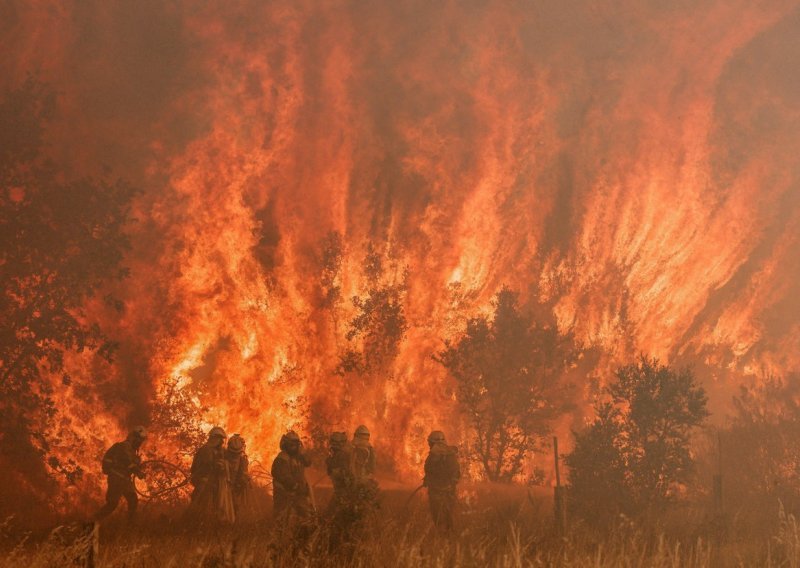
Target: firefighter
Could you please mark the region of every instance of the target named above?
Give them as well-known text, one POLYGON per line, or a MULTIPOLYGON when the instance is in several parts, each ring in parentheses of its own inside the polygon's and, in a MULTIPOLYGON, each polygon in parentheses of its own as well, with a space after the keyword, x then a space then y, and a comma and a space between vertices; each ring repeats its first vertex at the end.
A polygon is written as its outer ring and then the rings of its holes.
POLYGON ((251 510, 250 479, 248 471, 249 465, 249 460, 245 450, 246 447, 244 439, 238 434, 234 434, 230 438, 227 443, 225 454, 225 458, 227 462, 233 500, 237 521, 243 521, 251 510))
POLYGON ((460 477, 460 468, 457 456, 457 447, 447 445, 444 433, 438 430, 431 432, 428 439, 430 449, 424 465, 425 476, 422 485, 427 488, 432 519, 435 527, 443 532, 452 532, 454 525, 454 513, 456 502, 456 485, 460 477))
POLYGON ((370 442, 370 432, 366 426, 361 425, 356 428, 353 437, 353 453, 352 457, 353 467, 356 516, 361 518, 365 515, 378 509, 378 484, 374 478, 376 461, 374 449, 370 442))
POLYGON ((331 502, 332 508, 336 508, 340 505, 344 504, 351 500, 354 483, 353 460, 353 448, 348 442, 346 432, 333 432, 329 439, 329 455, 326 459, 326 469, 333 486, 333 498, 331 502))
POLYGON ((230 475, 223 446, 227 436, 224 430, 220 427, 213 427, 209 432, 207 442, 197 450, 192 462, 190 479, 194 488, 191 497, 190 511, 194 514, 194 520, 201 522, 214 521, 230 523, 234 521, 234 514, 230 483, 230 475))
POLYGON ((355 478, 353 467, 353 447, 349 444, 346 432, 333 432, 329 439, 329 454, 326 460, 326 469, 333 486, 333 495, 327 510, 327 514, 331 524, 330 543, 331 550, 338 549, 341 545, 350 545, 353 535, 353 525, 358 519, 356 507, 355 478))
POLYGON ((273 461, 271 471, 273 482, 273 501, 275 518, 288 525, 298 521, 302 523, 308 522, 314 515, 314 507, 312 501, 310 487, 305 476, 305 469, 311 465, 310 459, 304 454, 301 439, 294 431, 289 431, 280 438, 280 452, 273 461))
POLYGON ((141 459, 139 455, 139 450, 147 436, 144 427, 137 427, 130 431, 125 440, 112 445, 104 455, 102 461, 102 472, 107 475, 107 483, 106 504, 95 514, 95 520, 99 521, 105 518, 115 510, 121 497, 127 501, 127 511, 129 521, 133 521, 136 515, 138 500, 134 484, 133 476, 143 480, 144 476, 141 467, 141 459))
POLYGON ((370 432, 366 426, 361 425, 356 428, 353 437, 353 462, 354 472, 357 482, 361 483, 373 479, 375 468, 375 453, 370 441, 370 432))

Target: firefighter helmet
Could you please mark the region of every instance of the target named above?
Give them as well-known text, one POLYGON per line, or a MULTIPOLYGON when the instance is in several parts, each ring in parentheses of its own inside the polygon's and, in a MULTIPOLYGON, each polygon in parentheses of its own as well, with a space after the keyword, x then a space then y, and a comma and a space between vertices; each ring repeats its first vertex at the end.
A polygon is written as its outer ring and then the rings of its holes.
POLYGON ((329 443, 332 448, 339 448, 344 446, 347 442, 347 436, 345 432, 332 432, 329 438, 329 443))
POLYGON ((243 438, 238 434, 233 434, 229 440, 228 439, 227 448, 233 452, 240 453, 244 451, 245 446, 245 442, 243 438))
POLYGON ((132 440, 134 439, 142 441, 146 439, 147 435, 146 429, 142 426, 138 426, 134 428, 129 432, 128 438, 132 440))
POLYGON ((225 439, 227 436, 223 428, 216 426, 218 427, 214 427, 209 431, 208 436, 209 440, 210 439, 214 437, 219 437, 225 439))
POLYGON ((281 437, 279 445, 281 450, 286 451, 290 448, 296 448, 300 446, 301 442, 300 438, 296 432, 292 431, 289 431, 281 437))
POLYGON ((436 430, 437 431, 432 431, 429 435, 427 440, 429 444, 434 445, 432 444, 442 443, 442 444, 446 443, 445 435, 442 431, 436 430))

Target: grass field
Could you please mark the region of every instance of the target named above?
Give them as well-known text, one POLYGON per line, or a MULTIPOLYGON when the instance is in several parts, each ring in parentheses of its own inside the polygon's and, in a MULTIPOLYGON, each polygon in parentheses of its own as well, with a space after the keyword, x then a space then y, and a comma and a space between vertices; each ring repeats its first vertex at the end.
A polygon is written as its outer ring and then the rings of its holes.
MULTIPOLYGON (((458 514, 458 531, 450 537, 435 534, 430 524, 424 491, 406 505, 411 488, 384 490, 379 514, 360 530, 353 546, 330 549, 329 528, 323 521, 303 545, 296 544, 269 520, 269 510, 263 509, 264 520, 246 525, 199 531, 186 528, 179 509, 158 510, 145 506, 139 522, 133 527, 127 526, 120 511, 100 531, 96 567, 139 567, 376 566, 480 566, 683 567, 706 566, 800 566, 800 528, 792 515, 780 512, 777 503, 771 526, 752 527, 739 514, 728 519, 725 535, 706 519, 702 507, 678 507, 665 518, 645 523, 622 519, 601 531, 572 521, 563 535, 554 529, 549 492, 541 489, 532 494, 519 487, 468 486, 458 514)), ((76 536, 68 524, 58 530, 24 535, 11 529, 12 521, 4 528, 2 567, 23 566, 28 568, 80 565, 91 538, 76 536)), ((316 492, 321 510, 331 493, 323 487, 316 492)))

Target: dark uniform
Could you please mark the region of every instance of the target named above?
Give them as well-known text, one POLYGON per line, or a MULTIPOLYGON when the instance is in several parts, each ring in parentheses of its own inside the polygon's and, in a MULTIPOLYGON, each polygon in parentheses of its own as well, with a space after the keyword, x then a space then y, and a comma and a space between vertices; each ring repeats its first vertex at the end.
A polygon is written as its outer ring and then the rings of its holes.
POLYGON ((138 504, 138 499, 134 484, 133 475, 142 478, 141 461, 138 450, 146 436, 143 429, 137 428, 131 432, 126 440, 113 444, 104 455, 102 461, 102 472, 107 475, 107 483, 106 504, 95 514, 95 519, 99 521, 110 515, 116 508, 122 497, 127 501, 128 520, 134 520, 138 504))
POLYGON ((281 450, 272 463, 271 472, 273 484, 273 505, 276 518, 290 521, 296 518, 306 520, 314 516, 314 511, 310 488, 305 476, 305 469, 312 463, 302 452, 302 448, 299 437, 294 432, 290 432, 281 438, 280 446, 281 450))
POLYGON ((234 515, 227 461, 225 459, 225 451, 222 445, 226 437, 224 432, 221 428, 215 427, 209 433, 209 440, 197 450, 192 462, 190 479, 194 488, 191 497, 191 504, 190 511, 196 515, 195 521, 210 521, 233 522, 234 515))
POLYGON ((351 500, 355 479, 353 468, 353 447, 348 443, 345 432, 336 432, 331 435, 330 442, 330 452, 326 460, 326 469, 333 486, 333 493, 332 506, 336 507, 351 500))
POLYGON ((191 482, 193 486, 192 500, 198 499, 203 492, 214 482, 216 478, 222 474, 224 468, 223 463, 225 458, 222 446, 216 447, 207 443, 198 449, 194 456, 191 467, 191 482))
POLYGON ((460 468, 457 456, 457 447, 446 445, 443 433, 436 431, 429 436, 430 451, 424 465, 425 475, 423 485, 427 488, 431 513, 434 524, 438 529, 448 532, 453 530, 454 523, 454 514, 456 502, 456 485, 460 477, 460 468))
POLYGON ((234 507, 236 513, 237 521, 243 520, 247 512, 245 509, 249 508, 249 502, 250 478, 248 473, 249 465, 249 460, 245 450, 244 440, 236 433, 229 439, 227 447, 225 451, 225 460, 227 461, 234 507))
POLYGON ((326 460, 326 469, 333 486, 333 495, 327 510, 331 524, 330 547, 335 549, 352 541, 354 523, 358 520, 357 497, 355 475, 353 469, 353 447, 347 442, 347 436, 345 432, 334 432, 330 438, 330 452, 326 460))

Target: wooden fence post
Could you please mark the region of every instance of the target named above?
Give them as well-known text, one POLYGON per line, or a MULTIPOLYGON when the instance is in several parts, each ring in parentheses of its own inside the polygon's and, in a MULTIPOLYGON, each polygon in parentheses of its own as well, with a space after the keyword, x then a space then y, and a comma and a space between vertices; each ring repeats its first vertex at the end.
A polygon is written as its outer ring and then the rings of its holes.
POLYGON ((558 448, 558 440, 556 436, 553 438, 555 470, 556 480, 556 485, 554 489, 554 511, 555 523, 557 531, 562 534, 566 531, 567 521, 565 495, 564 487, 561 486, 560 471, 560 463, 558 448))
POLYGON ((721 434, 718 431, 718 449, 717 472, 713 477, 713 506, 715 516, 719 518, 723 517, 724 513, 723 485, 722 464, 721 434))

